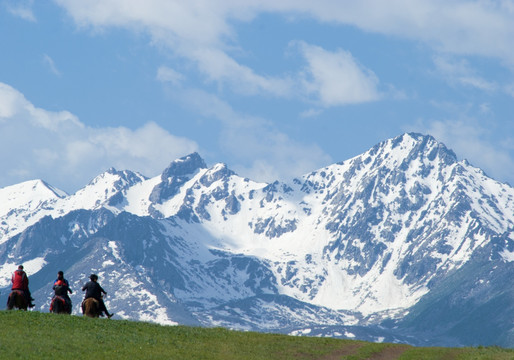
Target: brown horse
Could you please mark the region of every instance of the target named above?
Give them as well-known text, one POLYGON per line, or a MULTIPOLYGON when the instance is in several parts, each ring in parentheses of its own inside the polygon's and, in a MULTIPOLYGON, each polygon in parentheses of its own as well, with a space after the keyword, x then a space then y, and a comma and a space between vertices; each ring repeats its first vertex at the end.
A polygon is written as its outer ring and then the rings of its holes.
POLYGON ((86 316, 90 317, 95 318, 99 317, 101 313, 100 309, 100 305, 99 301, 93 298, 86 298, 82 303, 82 307, 83 315, 86 316))
POLYGON ((60 314, 71 314, 71 304, 67 304, 66 300, 64 297, 55 295, 52 299, 50 307, 50 312, 60 314))
POLYGON ((13 290, 10 294, 8 298, 7 305, 7 310, 11 310, 16 307, 17 308, 26 311, 28 306, 28 303, 23 291, 17 290, 13 290))

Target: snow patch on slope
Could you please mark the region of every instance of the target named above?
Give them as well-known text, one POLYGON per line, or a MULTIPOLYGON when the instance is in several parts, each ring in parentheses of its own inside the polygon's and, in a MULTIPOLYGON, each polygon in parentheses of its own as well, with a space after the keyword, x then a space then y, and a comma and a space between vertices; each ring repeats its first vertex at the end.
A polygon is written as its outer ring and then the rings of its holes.
POLYGON ((514 262, 514 251, 509 251, 506 249, 500 253, 504 261, 509 262, 514 262))

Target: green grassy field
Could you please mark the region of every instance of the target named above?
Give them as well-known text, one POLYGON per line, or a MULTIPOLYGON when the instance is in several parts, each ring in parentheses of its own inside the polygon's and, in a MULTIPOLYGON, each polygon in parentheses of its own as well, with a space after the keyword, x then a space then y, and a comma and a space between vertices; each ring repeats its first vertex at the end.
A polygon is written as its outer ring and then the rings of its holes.
POLYGON ((221 360, 242 359, 295 359, 299 360, 316 359, 349 359, 353 360, 366 359, 514 359, 514 350, 493 347, 477 348, 420 348, 395 344, 382 344, 326 338, 298 337, 250 332, 231 331, 219 328, 203 328, 180 326, 162 326, 140 322, 100 319, 90 319, 77 316, 57 315, 37 312, 7 311, 0 311, 0 359, 171 359, 184 360, 217 359, 221 360))

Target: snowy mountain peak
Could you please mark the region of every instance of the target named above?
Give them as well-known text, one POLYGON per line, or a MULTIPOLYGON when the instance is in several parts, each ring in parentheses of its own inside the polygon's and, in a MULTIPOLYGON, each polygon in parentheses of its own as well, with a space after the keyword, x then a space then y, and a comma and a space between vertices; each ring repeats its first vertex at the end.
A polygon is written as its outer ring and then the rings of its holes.
POLYGON ((68 199, 68 204, 74 208, 82 208, 93 209, 108 205, 113 207, 123 201, 124 194, 129 188, 148 179, 146 177, 138 173, 126 170, 118 172, 115 168, 111 168, 94 178, 87 186, 81 189, 68 199))
POLYGON ((220 180, 229 178, 229 177, 237 174, 228 168, 226 164, 222 163, 218 163, 211 168, 206 171, 202 176, 199 181, 203 186, 209 187, 213 183, 220 180))
POLYGON ((150 195, 149 199, 152 203, 161 204, 175 195, 179 193, 181 187, 197 173, 201 169, 205 169, 207 167, 203 159, 195 152, 172 162, 164 171, 161 176, 161 182, 154 187, 150 195))
POLYGON ((67 197, 66 193, 47 184, 41 180, 32 180, 0 189, 0 244, 6 241, 8 237, 16 234, 33 224, 50 211, 56 203, 67 197))
POLYGON ((93 179, 87 186, 96 186, 99 184, 103 184, 112 183, 116 188, 127 187, 132 186, 137 183, 143 181, 147 179, 146 177, 136 172, 133 172, 128 170, 118 171, 113 167, 112 167, 107 170, 93 179))
POLYGON ((173 161, 164 171, 161 176, 161 179, 164 181, 169 178, 176 177, 181 177, 194 174, 197 170, 202 169, 207 167, 204 161, 197 152, 193 153, 173 161))
POLYGON ((1 216, 14 209, 34 209, 43 203, 65 197, 66 193, 49 185, 45 182, 41 180, 33 180, 6 187, 0 189, 0 216, 1 216))
POLYGON ((436 160, 445 165, 451 165, 457 162, 457 158, 454 152, 446 147, 443 143, 439 142, 430 135, 424 135, 416 133, 406 133, 378 144, 367 152, 366 154, 371 156, 381 154, 383 155, 383 159, 390 157, 401 162, 397 164, 403 169, 410 163, 414 161, 432 161, 436 160))
MULTIPOLYGON (((75 194, 61 198, 42 181, 28 182, 0 190, 0 272, 13 264, 34 262, 41 265, 31 279, 38 296, 47 296, 57 263, 77 283, 93 270, 106 280, 102 283, 114 297, 108 307, 124 318, 151 319, 165 323, 175 322, 290 332, 311 326, 323 334, 327 325, 342 326, 379 324, 382 319, 396 321, 417 306, 422 306, 418 312, 447 331, 453 317, 432 315, 437 303, 454 311, 460 306, 453 289, 459 288, 460 298, 472 299, 464 304, 467 311, 494 316, 485 301, 501 301, 508 314, 514 311, 514 296, 508 286, 514 276, 512 263, 514 246, 514 188, 489 178, 480 170, 457 158, 453 152, 430 136, 408 133, 383 142, 354 158, 314 171, 289 182, 257 183, 239 176, 221 162, 208 168, 197 152, 173 161, 161 175, 148 179, 136 173, 109 169, 75 194)), ((512 322, 506 319, 504 333, 512 332, 512 322)), ((79 304, 81 294, 75 295, 74 303, 79 304)))
POLYGON ((417 133, 407 133, 391 140, 393 150, 398 146, 408 147, 409 145, 412 147, 411 154, 418 154, 421 156, 425 156, 431 161, 438 157, 443 160, 448 165, 458 162, 456 154, 442 143, 438 141, 430 135, 425 135, 417 133))

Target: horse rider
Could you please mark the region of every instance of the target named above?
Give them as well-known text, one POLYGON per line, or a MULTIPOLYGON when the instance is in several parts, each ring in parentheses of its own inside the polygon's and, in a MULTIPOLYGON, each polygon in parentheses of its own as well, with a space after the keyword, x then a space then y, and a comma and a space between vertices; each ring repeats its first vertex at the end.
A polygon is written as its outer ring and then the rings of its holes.
POLYGON ((90 280, 82 287, 82 291, 86 291, 84 300, 89 299, 87 298, 92 298, 96 299, 99 303, 100 307, 100 312, 101 316, 104 311, 108 318, 110 318, 115 314, 111 313, 110 315, 107 309, 102 298, 102 294, 107 294, 106 292, 100 285, 97 281, 99 277, 95 274, 90 274, 90 280))
POLYGON ((27 275, 23 269, 24 269, 23 265, 19 265, 17 270, 15 270, 13 274, 11 279, 12 283, 12 290, 17 290, 22 291, 26 299, 29 308, 36 306, 31 302, 34 300, 31 295, 28 285, 29 285, 29 280, 27 275))
POLYGON ((67 309, 71 311, 72 305, 71 299, 70 298, 68 294, 68 291, 70 294, 74 292, 70 289, 68 280, 64 278, 63 271, 58 271, 57 278, 54 283, 53 288, 55 295, 64 298, 67 308, 67 309))

